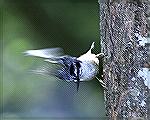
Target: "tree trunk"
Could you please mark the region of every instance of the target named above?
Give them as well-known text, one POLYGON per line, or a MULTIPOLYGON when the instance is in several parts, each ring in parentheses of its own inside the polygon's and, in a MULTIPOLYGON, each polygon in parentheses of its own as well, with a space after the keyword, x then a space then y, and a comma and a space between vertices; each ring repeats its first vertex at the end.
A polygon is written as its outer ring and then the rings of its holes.
POLYGON ((102 52, 105 54, 103 67, 103 71, 104 81, 106 85, 107 89, 105 89, 105 100, 106 114, 109 118, 111 120, 150 120, 150 79, 148 74, 149 73, 148 50, 147 44, 148 28, 147 18, 148 14, 148 7, 149 1, 145 0, 99 0, 100 8, 100 23, 101 47, 102 52))

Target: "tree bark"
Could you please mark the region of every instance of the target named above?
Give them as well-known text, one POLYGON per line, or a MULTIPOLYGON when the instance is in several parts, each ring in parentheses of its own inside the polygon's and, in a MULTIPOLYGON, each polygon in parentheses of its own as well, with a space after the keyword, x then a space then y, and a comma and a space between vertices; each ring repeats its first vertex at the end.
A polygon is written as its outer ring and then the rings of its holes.
POLYGON ((103 66, 103 73, 104 81, 106 85, 107 89, 105 89, 104 94, 105 100, 106 114, 109 118, 111 120, 150 120, 150 78, 148 77, 148 73, 149 68, 147 67, 149 63, 148 60, 148 49, 147 45, 148 27, 149 25, 147 20, 149 5, 148 7, 149 1, 147 0, 99 0, 100 8, 100 24, 101 46, 101 51, 105 54, 103 66))

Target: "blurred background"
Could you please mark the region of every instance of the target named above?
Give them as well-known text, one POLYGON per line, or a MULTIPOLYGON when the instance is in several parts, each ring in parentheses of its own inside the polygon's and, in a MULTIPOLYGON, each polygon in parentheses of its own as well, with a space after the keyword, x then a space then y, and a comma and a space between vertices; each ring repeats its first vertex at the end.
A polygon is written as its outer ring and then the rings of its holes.
POLYGON ((29 72, 29 71, 38 67, 44 64, 44 60, 37 58, 24 56, 23 52, 30 49, 39 49, 44 48, 59 47, 63 48, 65 53, 74 56, 78 56, 86 52, 89 48, 92 42, 96 41, 94 53, 100 52, 99 29, 99 6, 97 0, 27 0, 6 0, 1 2, 2 11, 2 26, 3 34, 1 42, 2 57, 3 59, 1 89, 0 93, 2 100, 0 107, 1 108, 0 115, 3 113, 3 119, 11 119, 34 118, 43 119, 47 118, 50 120, 59 119, 78 119, 82 118, 94 120, 95 119, 104 119, 105 113, 104 108, 104 104, 103 89, 99 83, 96 79, 88 82, 81 82, 79 90, 77 93, 76 86, 77 84, 59 80, 53 77, 48 77, 35 74, 29 72))

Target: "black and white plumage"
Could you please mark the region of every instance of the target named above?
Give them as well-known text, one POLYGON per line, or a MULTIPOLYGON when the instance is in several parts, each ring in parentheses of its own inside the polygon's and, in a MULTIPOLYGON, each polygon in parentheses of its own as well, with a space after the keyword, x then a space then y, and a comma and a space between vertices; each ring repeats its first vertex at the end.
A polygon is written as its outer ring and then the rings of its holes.
MULTIPOLYGON (((63 52, 64 51, 60 48, 50 48, 35 50, 28 50, 24 52, 26 54, 24 55, 39 57, 44 58, 46 62, 53 64, 56 64, 57 66, 56 68, 52 68, 46 67, 46 66, 41 69, 33 71, 36 73, 40 73, 50 75, 52 75, 60 79, 68 81, 73 81, 77 83, 77 89, 78 91, 80 81, 88 81, 93 79, 96 75, 98 73, 99 59, 100 56, 103 56, 103 53, 97 54, 98 55, 92 54, 91 50, 94 48, 94 42, 93 42, 89 50, 84 54, 79 57, 73 57, 68 55, 64 55, 63 52)), ((104 83, 101 81, 100 79, 101 83, 104 83)))

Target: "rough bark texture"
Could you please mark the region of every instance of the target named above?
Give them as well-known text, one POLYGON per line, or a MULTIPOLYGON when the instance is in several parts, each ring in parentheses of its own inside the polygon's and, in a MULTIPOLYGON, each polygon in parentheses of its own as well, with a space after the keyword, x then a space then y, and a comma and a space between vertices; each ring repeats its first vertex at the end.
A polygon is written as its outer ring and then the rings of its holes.
POLYGON ((106 84, 107 88, 105 91, 105 97, 106 113, 110 120, 150 120, 150 88, 148 83, 150 79, 147 75, 148 73, 148 68, 145 67, 148 63, 148 49, 146 46, 147 43, 148 29, 147 29, 149 25, 147 20, 148 12, 148 7, 149 1, 139 0, 99 0, 100 8, 100 30, 102 45, 102 51, 105 55, 104 60, 103 73, 104 77, 104 81, 106 84))

